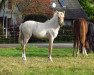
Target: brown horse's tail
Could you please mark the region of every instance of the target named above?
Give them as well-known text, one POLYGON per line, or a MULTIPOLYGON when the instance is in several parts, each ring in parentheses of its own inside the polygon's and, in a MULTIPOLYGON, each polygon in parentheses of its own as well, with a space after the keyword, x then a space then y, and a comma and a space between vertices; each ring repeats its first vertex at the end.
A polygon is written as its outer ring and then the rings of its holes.
POLYGON ((81 34, 80 38, 82 38, 81 41, 82 43, 86 42, 86 37, 88 30, 88 28, 86 20, 83 19, 81 23, 81 24, 80 28, 81 26, 80 30, 81 34))
POLYGON ((19 42, 20 44, 23 40, 23 36, 22 29, 22 23, 19 27, 19 40, 18 38, 19 42))

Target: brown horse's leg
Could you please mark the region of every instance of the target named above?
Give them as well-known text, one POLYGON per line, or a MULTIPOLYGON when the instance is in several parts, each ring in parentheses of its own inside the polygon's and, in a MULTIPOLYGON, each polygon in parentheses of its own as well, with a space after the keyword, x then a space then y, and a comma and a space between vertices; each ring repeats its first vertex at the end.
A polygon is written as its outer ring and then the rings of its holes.
POLYGON ((75 36, 74 41, 73 49, 74 47, 73 52, 73 56, 75 56, 75 52, 77 45, 77 40, 75 36))
POLYGON ((83 55, 87 55, 87 52, 85 47, 86 43, 85 39, 87 38, 83 37, 82 40, 82 53, 83 55))
POLYGON ((87 50, 86 49, 87 53, 91 52, 90 45, 89 47, 89 42, 90 41, 86 40, 85 47, 87 50))
POLYGON ((82 52, 84 57, 84 55, 88 56, 87 53, 86 48, 84 47, 82 47, 82 52))
POLYGON ((77 41, 77 49, 76 56, 80 55, 79 54, 79 51, 80 41, 78 36, 77 41))
POLYGON ((92 41, 92 36, 89 35, 87 39, 87 40, 89 47, 88 53, 92 51, 92 43, 93 39, 92 41))

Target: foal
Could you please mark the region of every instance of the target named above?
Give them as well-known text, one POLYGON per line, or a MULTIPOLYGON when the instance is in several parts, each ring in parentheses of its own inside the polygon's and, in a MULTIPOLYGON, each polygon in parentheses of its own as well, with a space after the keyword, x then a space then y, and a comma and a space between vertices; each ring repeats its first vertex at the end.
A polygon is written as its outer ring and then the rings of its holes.
POLYGON ((84 18, 80 18, 80 19, 75 20, 73 26, 74 24, 74 30, 73 28, 75 38, 74 36, 74 44, 73 57, 75 53, 75 48, 77 48, 76 53, 76 57, 78 55, 80 51, 79 50, 80 43, 82 46, 82 54, 85 55, 83 54, 87 55, 87 52, 85 46, 86 48, 87 38, 88 26, 87 22, 84 18))
POLYGON ((48 55, 49 60, 52 61, 51 52, 52 54, 53 42, 56 37, 57 37, 58 33, 59 30, 62 25, 63 27, 64 19, 64 15, 65 13, 63 11, 61 12, 56 11, 51 19, 43 23, 34 21, 30 20, 32 21, 27 21, 21 24, 19 28, 20 32, 19 30, 19 40, 21 44, 22 48, 22 58, 25 62, 26 58, 26 52, 25 54, 26 45, 31 36, 34 35, 36 37, 41 39, 44 38, 49 40, 48 55))

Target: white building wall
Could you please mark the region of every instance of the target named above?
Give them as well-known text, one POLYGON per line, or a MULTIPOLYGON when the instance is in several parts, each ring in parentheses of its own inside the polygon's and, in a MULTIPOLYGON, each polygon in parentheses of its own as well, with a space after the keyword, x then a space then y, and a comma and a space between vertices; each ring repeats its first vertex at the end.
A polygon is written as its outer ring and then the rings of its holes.
POLYGON ((0 12, 0 17, 7 16, 7 18, 12 18, 13 22, 13 24, 17 24, 17 20, 15 19, 20 18, 21 19, 22 18, 21 14, 18 10, 17 7, 13 7, 12 13, 10 9, 8 9, 8 0, 5 2, 5 10, 4 8, 4 4, 0 12))

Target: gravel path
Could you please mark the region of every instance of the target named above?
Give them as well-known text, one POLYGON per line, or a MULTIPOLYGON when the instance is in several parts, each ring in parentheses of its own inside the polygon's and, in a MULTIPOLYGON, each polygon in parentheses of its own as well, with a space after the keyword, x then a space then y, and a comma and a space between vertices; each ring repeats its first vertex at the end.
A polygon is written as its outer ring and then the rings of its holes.
MULTIPOLYGON (((73 43, 54 43, 53 47, 58 48, 72 48, 73 47, 73 43)), ((0 48, 12 48, 20 46, 20 44, 0 44, 0 48)), ((27 45, 32 46, 44 47, 48 47, 48 43, 30 43, 27 45)))

